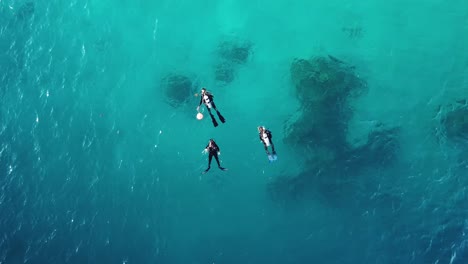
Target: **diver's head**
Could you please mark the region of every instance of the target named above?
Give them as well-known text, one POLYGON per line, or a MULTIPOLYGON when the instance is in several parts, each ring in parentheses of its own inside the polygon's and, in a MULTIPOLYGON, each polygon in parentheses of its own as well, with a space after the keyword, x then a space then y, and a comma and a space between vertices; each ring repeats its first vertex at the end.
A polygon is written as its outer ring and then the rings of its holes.
POLYGON ((202 95, 205 94, 206 90, 207 89, 203 87, 201 90, 201 93, 202 95))
POLYGON ((258 126, 258 131, 261 132, 265 129, 264 128, 263 126, 258 126))

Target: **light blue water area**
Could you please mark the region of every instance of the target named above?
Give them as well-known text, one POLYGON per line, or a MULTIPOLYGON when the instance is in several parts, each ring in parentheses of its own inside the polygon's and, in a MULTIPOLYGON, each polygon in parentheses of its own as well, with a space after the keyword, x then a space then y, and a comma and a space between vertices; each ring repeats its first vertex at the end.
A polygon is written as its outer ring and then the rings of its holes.
MULTIPOLYGON (((442 118, 453 109, 467 108, 468 84, 468 2, 460 0, 322 1, 212 1, 129 1, 84 0, 52 1, 0 0, 0 263, 289 263, 468 263, 467 234, 468 135, 454 140, 442 118), (356 157, 336 157, 313 144, 320 138, 301 138, 303 145, 295 146, 283 140, 287 136, 286 121, 301 108, 291 77, 292 59, 329 55, 352 65, 357 75, 367 83, 366 92, 350 101, 350 120, 329 120, 333 123, 346 122, 346 140, 352 146, 361 146, 374 126, 379 123, 398 128, 396 159, 390 165, 354 163, 349 168, 338 162, 321 166, 323 160, 352 160, 356 157), (207 111, 202 105, 203 120, 195 120, 201 86, 214 93, 216 105, 227 121, 214 128, 207 111), (171 105, 165 82, 169 74, 186 76, 192 85, 187 89, 175 89, 174 93, 185 101, 176 106, 171 105), (247 43, 249 55, 245 61, 230 61, 219 54, 220 43, 247 43), (270 164, 256 130, 262 124, 272 131, 279 160, 270 164), (220 160, 226 172, 219 170, 214 160, 209 173, 202 174, 209 158, 201 153, 210 138, 214 138, 221 150, 220 160), (271 186, 283 177, 294 179, 284 186, 290 196, 272 197, 271 186), (223 82, 217 74, 219 67, 231 74, 231 80, 223 82), (312 153, 322 153, 311 160, 312 153)), ((458 115, 452 129, 468 134, 468 111, 458 115)), ((375 157, 385 159, 388 153, 375 151, 375 157)))

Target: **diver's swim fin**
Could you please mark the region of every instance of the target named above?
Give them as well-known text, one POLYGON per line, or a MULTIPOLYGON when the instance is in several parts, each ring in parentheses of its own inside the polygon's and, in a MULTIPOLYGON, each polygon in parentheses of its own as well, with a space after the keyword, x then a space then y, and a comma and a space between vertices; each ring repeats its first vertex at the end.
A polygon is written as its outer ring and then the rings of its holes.
POLYGON ((275 154, 269 154, 268 157, 270 163, 271 163, 277 160, 277 155, 275 154))
POLYGON ((216 126, 217 128, 218 124, 215 118, 212 114, 210 114, 212 121, 212 122, 215 128, 216 126))
POLYGON ((222 123, 225 123, 225 119, 218 110, 217 113, 218 117, 222 123))

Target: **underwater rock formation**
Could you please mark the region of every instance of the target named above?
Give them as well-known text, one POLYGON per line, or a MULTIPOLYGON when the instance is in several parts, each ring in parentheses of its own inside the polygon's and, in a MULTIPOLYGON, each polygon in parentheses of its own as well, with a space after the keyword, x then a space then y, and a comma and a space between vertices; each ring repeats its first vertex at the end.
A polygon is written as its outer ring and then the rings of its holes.
POLYGON ((302 105, 331 103, 332 102, 342 102, 346 101, 348 97, 359 95, 367 88, 366 83, 361 79, 357 75, 354 71, 354 67, 350 66, 338 59, 332 56, 319 56, 308 60, 302 59, 295 59, 292 63, 290 69, 291 78, 296 90, 296 94, 302 105))
POLYGON ((347 124, 353 114, 348 100, 361 94, 367 87, 366 83, 357 76, 354 72, 354 68, 331 56, 325 57, 322 56, 313 58, 309 60, 301 59, 296 59, 292 62, 290 70, 292 81, 295 87, 296 95, 300 103, 300 108, 296 116, 291 117, 285 124, 285 142, 294 146, 299 145, 315 149, 324 147, 336 155, 347 150, 346 136, 347 124))
POLYGON ((444 135, 450 140, 457 142, 468 142, 468 105, 467 100, 460 100, 453 104, 449 105, 441 108, 439 112, 443 112, 443 115, 440 121, 441 123, 444 135))
POLYGON ((396 155, 399 149, 398 136, 401 128, 396 127, 386 127, 381 124, 379 124, 368 134, 367 141, 364 145, 350 148, 348 153, 346 153, 347 160, 344 161, 352 170, 357 171, 362 167, 377 166, 387 166, 392 164, 397 159, 396 155))
POLYGON ((252 44, 248 42, 242 41, 222 41, 218 46, 218 53, 219 57, 226 61, 230 61, 230 62, 238 64, 242 64, 246 63, 250 55, 252 44))
POLYGON ((214 66, 215 79, 226 84, 230 83, 234 80, 236 71, 239 66, 245 64, 248 60, 251 55, 252 44, 249 42, 236 39, 232 39, 226 40, 220 42, 217 48, 217 61, 214 66))
POLYGON ((317 199, 329 204, 337 204, 347 201, 347 197, 351 196, 356 187, 355 176, 359 174, 362 170, 374 167, 381 168, 393 164, 397 159, 397 154, 399 147, 398 136, 400 129, 395 127, 386 127, 382 125, 378 125, 368 135, 366 143, 355 147, 346 143, 346 147, 341 151, 335 151, 338 149, 327 149, 325 146, 318 149, 309 148, 309 152, 313 154, 308 157, 310 165, 305 171, 296 176, 284 175, 277 177, 268 187, 268 191, 270 196, 274 201, 285 204, 293 202, 297 202, 300 198, 311 197, 317 199))
POLYGON ((193 89, 193 83, 189 77, 183 75, 175 74, 170 74, 162 79, 161 86, 164 93, 167 101, 171 106, 175 107, 179 107, 185 103, 191 98, 191 94, 193 89))
POLYGON ((355 27, 342 27, 342 32, 347 35, 348 38, 353 39, 358 39, 362 37, 363 35, 363 31, 362 27, 358 26, 353 26, 355 27))
POLYGON ((398 140, 399 129, 394 127, 387 127, 380 124, 373 128, 367 137, 367 141, 360 145, 354 146, 347 141, 348 123, 352 116, 351 100, 366 91, 367 85, 355 72, 353 67, 332 56, 320 56, 309 60, 301 59, 296 59, 292 62, 290 71, 297 98, 300 104, 299 110, 285 122, 285 133, 284 142, 292 147, 305 159, 308 166, 303 172, 296 176, 285 175, 279 177, 269 185, 268 191, 274 200, 286 200, 295 201, 301 197, 313 195, 329 202, 345 201, 353 188, 349 179, 357 175, 364 169, 379 166, 386 166, 396 160, 399 147, 398 140))

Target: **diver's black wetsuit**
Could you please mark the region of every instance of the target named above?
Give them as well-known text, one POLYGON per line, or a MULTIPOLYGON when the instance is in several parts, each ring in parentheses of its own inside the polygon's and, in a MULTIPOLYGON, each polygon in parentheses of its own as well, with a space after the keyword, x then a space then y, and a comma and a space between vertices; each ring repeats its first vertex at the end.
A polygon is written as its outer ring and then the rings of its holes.
POLYGON ((265 129, 261 132, 259 132, 259 137, 261 141, 264 145, 265 150, 268 155, 270 154, 268 150, 268 146, 267 143, 263 137, 264 132, 265 133, 269 141, 272 148, 272 154, 276 154, 276 152, 274 148, 274 145, 272 141, 272 135, 270 131, 264 128, 265 129))
POLYGON ((219 158, 218 157, 218 153, 220 150, 216 143, 213 141, 211 141, 211 147, 209 142, 205 149, 207 149, 209 155, 208 162, 208 168, 202 173, 205 173, 209 171, 210 169, 212 158, 214 156, 218 165, 219 169, 223 170, 227 170, 226 169, 220 166, 219 158))
POLYGON ((202 103, 204 103, 210 115, 214 126, 216 127, 219 125, 218 124, 211 111, 211 108, 211 107, 215 109, 216 113, 217 113, 218 117, 222 123, 225 123, 225 119, 217 109, 215 104, 213 100, 213 96, 214 97, 210 92, 206 91, 205 94, 201 94, 201 96, 199 105, 200 107, 202 103), (206 99, 205 97, 206 95, 206 99))

